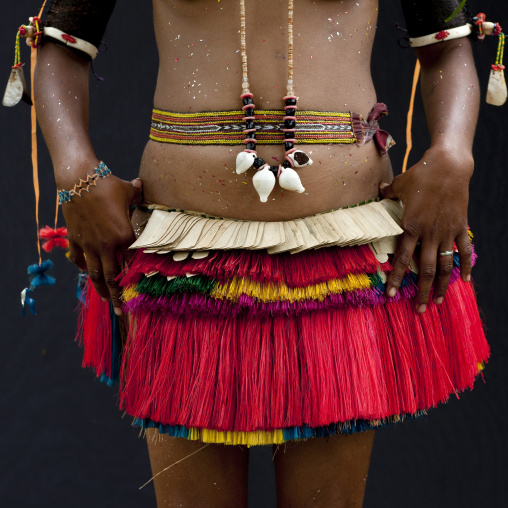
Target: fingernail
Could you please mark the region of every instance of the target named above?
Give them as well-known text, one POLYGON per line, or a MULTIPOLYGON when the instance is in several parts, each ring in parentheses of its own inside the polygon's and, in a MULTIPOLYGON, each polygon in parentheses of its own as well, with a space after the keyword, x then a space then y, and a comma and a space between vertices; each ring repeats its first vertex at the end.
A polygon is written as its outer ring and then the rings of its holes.
POLYGON ((388 183, 382 182, 384 183, 380 183, 379 186, 380 189, 383 189, 389 185, 388 183))
POLYGON ((426 309, 426 304, 420 304, 417 309, 418 312, 420 313, 424 313, 426 309))
POLYGON ((398 290, 394 287, 393 287, 388 290, 388 296, 392 298, 396 295, 397 291, 398 290))
POLYGON ((101 297, 101 300, 105 303, 107 303, 109 300, 107 298, 103 297, 101 297))
POLYGON ((442 303, 444 298, 441 296, 442 297, 438 297, 435 301, 436 304, 439 305, 442 303))
POLYGON ((471 280, 471 275, 467 275, 463 280, 466 282, 470 282, 471 280))
POLYGON ((114 307, 114 311, 117 316, 122 316, 123 313, 121 308, 118 307, 114 307))

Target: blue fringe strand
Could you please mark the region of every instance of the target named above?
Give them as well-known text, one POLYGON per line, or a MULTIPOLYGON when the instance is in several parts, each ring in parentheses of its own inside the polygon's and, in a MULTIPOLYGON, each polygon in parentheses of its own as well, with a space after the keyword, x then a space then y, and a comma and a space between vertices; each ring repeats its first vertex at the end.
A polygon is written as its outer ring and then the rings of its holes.
MULTIPOLYGON (((318 437, 322 437, 327 438, 338 434, 347 435, 388 426, 395 424, 388 419, 380 423, 367 420, 360 419, 358 420, 352 420, 346 425, 340 425, 334 424, 313 428, 307 426, 295 427, 291 427, 283 429, 283 434, 284 442, 295 440, 308 439, 318 437)), ((189 435, 189 428, 179 425, 165 425, 154 421, 150 419, 145 419, 135 418, 132 425, 145 430, 151 428, 157 429, 160 434, 166 434, 171 437, 179 437, 188 439, 189 435)), ((427 413, 420 411, 414 414, 401 416, 401 420, 410 419, 418 419, 427 413)))

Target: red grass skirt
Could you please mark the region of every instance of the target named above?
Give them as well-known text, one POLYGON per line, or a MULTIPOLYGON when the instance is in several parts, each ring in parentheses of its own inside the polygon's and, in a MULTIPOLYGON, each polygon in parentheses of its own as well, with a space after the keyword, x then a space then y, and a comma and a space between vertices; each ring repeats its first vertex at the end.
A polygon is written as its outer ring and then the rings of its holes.
POLYGON ((145 254, 138 250, 122 279, 126 311, 131 316, 127 340, 121 345, 111 332, 108 308, 89 286, 83 321, 84 365, 94 367, 99 375, 109 380, 120 377, 120 405, 142 427, 154 427, 171 435, 212 442, 249 445, 279 443, 292 439, 352 432, 419 415, 456 392, 471 388, 489 353, 472 286, 460 280, 457 254, 450 284, 442 305, 429 304, 425 313, 416 313, 414 302, 416 274, 408 271, 398 295, 391 299, 384 296, 384 274, 391 269, 389 262, 379 263, 369 246, 333 247, 300 253, 272 255, 257 251, 217 251, 200 260, 174 261, 171 255, 145 254), (118 377, 117 362, 121 365, 118 377))

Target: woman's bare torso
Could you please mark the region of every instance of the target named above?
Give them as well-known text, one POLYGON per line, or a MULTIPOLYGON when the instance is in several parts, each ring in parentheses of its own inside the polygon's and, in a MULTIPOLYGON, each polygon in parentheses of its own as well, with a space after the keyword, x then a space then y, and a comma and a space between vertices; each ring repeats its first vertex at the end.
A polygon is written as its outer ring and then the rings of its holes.
MULTIPOLYGON (((391 166, 387 156, 380 156, 372 142, 360 147, 356 145, 298 145, 310 153, 315 164, 297 170, 306 190, 302 195, 285 191, 276 186, 266 203, 261 203, 251 181, 253 169, 241 176, 235 173, 235 158, 243 146, 226 146, 176 145, 149 141, 143 156, 140 175, 143 180, 145 200, 181 209, 196 210, 216 215, 255 220, 284 220, 308 215, 377 197, 379 182, 391 180, 391 166)), ((154 0, 154 21, 160 64, 154 102, 155 108, 184 113, 206 111, 236 110, 241 108, 240 6, 238 0, 154 0)), ((360 113, 365 117, 377 101, 370 73, 370 60, 377 19, 377 0, 294 0, 294 85, 300 109, 360 113)), ((247 47, 250 86, 257 109, 282 109, 287 79, 287 0, 250 0, 246 2, 247 18, 247 47)), ((284 145, 265 146, 259 143, 257 149, 259 156, 270 162, 283 159, 284 145)))

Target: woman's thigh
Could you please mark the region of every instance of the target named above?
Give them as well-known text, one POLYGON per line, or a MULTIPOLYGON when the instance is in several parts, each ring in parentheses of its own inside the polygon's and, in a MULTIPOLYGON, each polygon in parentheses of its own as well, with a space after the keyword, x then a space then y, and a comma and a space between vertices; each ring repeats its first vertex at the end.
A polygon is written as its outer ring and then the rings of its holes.
POLYGON ((209 508, 247 508, 248 449, 243 447, 208 444, 160 435, 152 429, 146 433, 152 471, 154 476, 169 466, 173 466, 154 478, 154 484, 158 507, 209 508))
POLYGON ((304 508, 332 507, 337 508, 362 507, 374 436, 374 430, 350 435, 340 435, 328 438, 318 438, 286 444, 277 448, 274 455, 278 508, 304 508))

